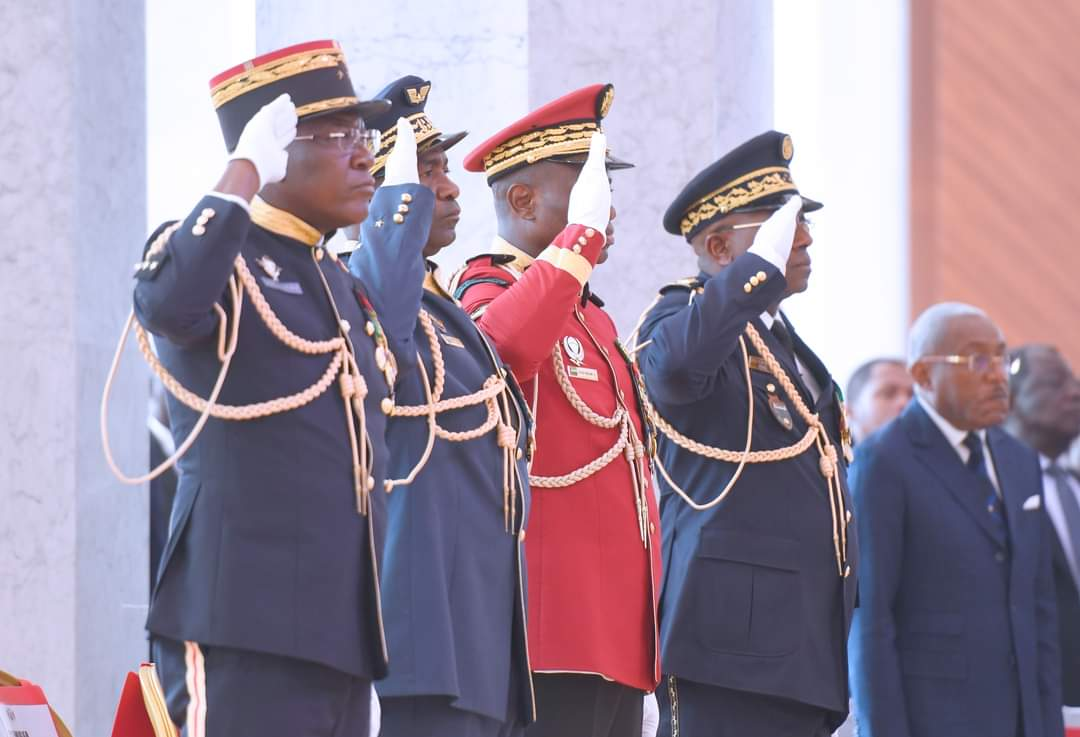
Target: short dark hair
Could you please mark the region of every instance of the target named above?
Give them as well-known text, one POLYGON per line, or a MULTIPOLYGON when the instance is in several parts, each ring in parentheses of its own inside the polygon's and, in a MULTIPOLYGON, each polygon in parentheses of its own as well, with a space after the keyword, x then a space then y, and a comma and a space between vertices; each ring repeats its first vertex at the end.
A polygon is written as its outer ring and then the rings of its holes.
POLYGON ((846 398, 847 402, 854 403, 864 391, 870 379, 872 371, 879 365, 895 365, 905 367, 904 361, 898 358, 888 357, 878 357, 869 360, 860 365, 851 375, 847 383, 846 398))

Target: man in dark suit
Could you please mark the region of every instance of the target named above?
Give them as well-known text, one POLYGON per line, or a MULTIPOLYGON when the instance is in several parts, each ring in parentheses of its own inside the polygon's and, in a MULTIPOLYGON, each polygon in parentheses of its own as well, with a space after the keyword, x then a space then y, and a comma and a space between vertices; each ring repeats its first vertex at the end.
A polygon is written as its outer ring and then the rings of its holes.
POLYGON ((969 735, 973 737, 1059 737, 1063 734, 1056 611, 1049 548, 1040 505, 1041 477, 1036 455, 998 427, 1009 411, 1004 336, 983 312, 966 304, 944 303, 929 308, 914 322, 909 341, 908 364, 916 383, 916 395, 901 416, 859 446, 851 476, 861 550, 860 599, 851 636, 851 679, 859 734, 868 737, 930 737, 936 735, 969 735))
POLYGON ((843 721, 848 709, 846 638, 855 596, 856 545, 849 524, 845 470, 839 452, 848 442, 838 388, 822 362, 798 336, 778 306, 787 296, 806 290, 810 274, 810 230, 804 214, 822 205, 799 194, 788 168, 793 152, 791 138, 771 130, 744 143, 701 172, 679 194, 665 213, 664 228, 685 238, 698 257, 701 274, 666 287, 642 319, 636 350, 658 426, 664 578, 661 596, 661 646, 665 680, 658 691, 661 735, 727 737, 828 734, 843 721))
POLYGON ((1005 428, 1039 453, 1042 470, 1044 507, 1053 553, 1053 570, 1057 597, 1062 669, 1062 696, 1066 705, 1080 706, 1080 476, 1067 468, 1064 459, 1072 442, 1080 435, 1080 381, 1059 351, 1050 345, 1026 345, 1013 352, 1010 359, 1012 406, 1005 428))

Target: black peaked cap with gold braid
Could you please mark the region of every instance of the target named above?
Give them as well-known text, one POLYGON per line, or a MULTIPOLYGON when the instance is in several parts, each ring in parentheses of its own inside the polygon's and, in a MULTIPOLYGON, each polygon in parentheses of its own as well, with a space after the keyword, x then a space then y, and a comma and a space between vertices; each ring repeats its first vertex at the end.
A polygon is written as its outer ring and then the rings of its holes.
POLYGON ((821 209, 822 204, 801 195, 792 179, 789 164, 793 155, 793 146, 790 136, 776 131, 768 131, 746 141, 700 172, 687 184, 666 210, 663 219, 664 230, 674 235, 682 235, 689 241, 706 226, 731 213, 778 208, 792 195, 802 196, 805 212, 821 209))
POLYGON ((294 45, 260 56, 224 71, 210 80, 211 96, 228 151, 233 151, 246 124, 262 107, 284 93, 288 93, 296 107, 297 116, 300 120, 342 112, 357 112, 366 123, 376 114, 386 109, 388 104, 383 100, 363 101, 357 99, 340 45, 334 40, 320 40, 294 45))
POLYGON ((376 95, 376 99, 388 102, 390 106, 382 112, 365 119, 367 126, 381 130, 380 148, 375 157, 375 163, 371 171, 377 177, 383 176, 385 164, 396 140, 396 123, 399 118, 404 117, 412 124, 416 137, 418 154, 434 149, 447 150, 459 142, 468 134, 464 131, 445 134, 435 126, 425 111, 426 104, 432 83, 414 75, 409 75, 392 82, 376 95))

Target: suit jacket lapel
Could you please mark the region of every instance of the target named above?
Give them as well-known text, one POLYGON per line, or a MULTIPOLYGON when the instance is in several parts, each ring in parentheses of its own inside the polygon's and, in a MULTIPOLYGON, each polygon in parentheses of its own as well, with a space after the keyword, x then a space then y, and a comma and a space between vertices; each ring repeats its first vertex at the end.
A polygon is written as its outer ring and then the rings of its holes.
MULTIPOLYGON (((833 397, 833 380, 825 365, 815 353, 808 347, 795 330, 790 320, 782 313, 793 340, 797 355, 804 365, 813 375, 821 390, 817 403, 816 411, 819 411, 830 403, 833 397)), ((800 385, 804 384, 800 377, 800 385)), ((805 391, 808 398, 809 392, 805 391)))
POLYGON ((804 384, 797 366, 788 351, 765 325, 759 317, 755 317, 752 323, 774 356, 788 375, 799 392, 807 406, 813 408, 814 404, 812 397, 804 384))
POLYGON ((1016 541, 1024 538, 1017 530, 1023 513, 1023 505, 1032 490, 1026 487, 1025 480, 1020 474, 1022 464, 1012 462, 1008 448, 1001 434, 1005 431, 993 426, 987 430, 987 442, 997 476, 1011 540, 1016 541))
POLYGON ((914 398, 900 417, 915 447, 917 457, 929 471, 941 481, 960 506, 969 514, 979 527, 997 543, 1003 547, 1006 542, 1005 536, 986 508, 981 489, 984 482, 962 463, 959 456, 938 428, 914 398))

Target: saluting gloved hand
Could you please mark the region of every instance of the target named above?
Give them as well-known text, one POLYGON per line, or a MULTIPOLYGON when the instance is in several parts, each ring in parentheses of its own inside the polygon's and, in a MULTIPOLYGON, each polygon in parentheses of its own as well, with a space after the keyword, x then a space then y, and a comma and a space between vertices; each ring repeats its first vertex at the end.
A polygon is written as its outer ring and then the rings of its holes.
POLYGON ((656 737, 658 731, 660 718, 659 709, 655 693, 649 693, 644 696, 643 709, 642 737, 656 737))
POLYGON ((392 149, 385 163, 384 185, 419 184, 417 158, 417 144, 414 130, 409 121, 402 117, 397 120, 396 137, 392 149))
POLYGON ((797 217, 803 206, 801 197, 793 195, 781 208, 775 212, 758 228, 757 233, 748 251, 766 259, 786 275, 786 265, 793 246, 797 217))
POLYGON ((594 133, 591 138, 588 156, 570 193, 568 209, 568 223, 587 226, 603 234, 610 220, 611 202, 611 190, 606 167, 606 136, 602 133, 594 133))
POLYGON ((283 180, 286 174, 288 155, 286 148, 295 138, 297 131, 297 113, 290 96, 286 92, 262 107, 247 123, 229 160, 246 159, 253 164, 259 177, 260 187, 283 180))

